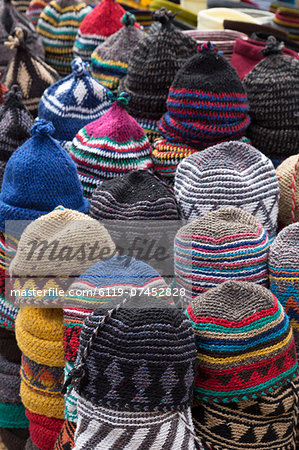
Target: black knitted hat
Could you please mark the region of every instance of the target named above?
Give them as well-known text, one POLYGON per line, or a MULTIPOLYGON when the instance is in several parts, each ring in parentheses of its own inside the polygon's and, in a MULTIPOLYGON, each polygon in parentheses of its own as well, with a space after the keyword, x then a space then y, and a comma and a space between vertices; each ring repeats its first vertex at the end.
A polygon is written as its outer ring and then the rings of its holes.
POLYGON ((274 37, 270 36, 267 41, 267 45, 262 52, 267 57, 257 64, 247 76, 243 80, 247 92, 250 108, 251 124, 247 132, 250 139, 255 147, 275 161, 279 157, 285 158, 298 153, 299 133, 299 60, 282 54, 283 47, 283 43, 278 43, 274 37))
POLYGON ((153 19, 161 23, 162 25, 157 32, 146 36, 140 40, 134 49, 131 56, 126 77, 121 81, 119 91, 125 91, 130 94, 130 100, 127 109, 132 116, 139 118, 159 119, 166 110, 166 102, 168 91, 176 73, 185 61, 195 53, 197 44, 195 40, 176 29, 172 23, 173 15, 163 7, 153 13, 153 19))

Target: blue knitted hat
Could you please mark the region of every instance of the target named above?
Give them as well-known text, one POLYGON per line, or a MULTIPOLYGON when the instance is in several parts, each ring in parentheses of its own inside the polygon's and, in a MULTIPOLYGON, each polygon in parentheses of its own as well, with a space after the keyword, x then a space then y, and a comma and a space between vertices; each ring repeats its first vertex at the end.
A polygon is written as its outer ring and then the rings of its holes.
POLYGON ((28 140, 13 153, 6 166, 0 197, 0 231, 5 231, 5 220, 34 220, 40 216, 49 212, 59 205, 82 212, 87 214, 89 207, 89 202, 83 196, 83 191, 77 173, 75 164, 67 153, 50 135, 54 130, 52 123, 44 120, 38 120, 31 129, 32 137, 28 140))
POLYGON ((102 116, 108 110, 111 105, 108 100, 106 87, 104 87, 93 78, 88 71, 88 64, 83 62, 80 58, 75 58, 72 63, 72 74, 58 81, 46 89, 40 100, 38 111, 38 115, 39 119, 44 119, 53 123, 55 129, 54 138, 61 141, 72 141, 78 131, 86 125, 102 116))

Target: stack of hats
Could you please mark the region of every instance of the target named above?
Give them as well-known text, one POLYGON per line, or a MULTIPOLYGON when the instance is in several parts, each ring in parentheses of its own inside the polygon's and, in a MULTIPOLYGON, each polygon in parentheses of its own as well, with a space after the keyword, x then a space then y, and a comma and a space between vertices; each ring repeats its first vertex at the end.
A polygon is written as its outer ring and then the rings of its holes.
POLYGON ((112 35, 103 43, 98 46, 91 55, 91 71, 94 78, 107 87, 112 90, 116 90, 118 87, 120 79, 126 75, 129 61, 131 54, 139 40, 145 36, 144 32, 134 26, 135 22, 135 17, 133 14, 126 12, 122 18, 121 21, 125 26, 112 35))
POLYGON ((145 131, 156 136, 157 134, 157 123, 166 110, 166 101, 169 88, 177 72, 186 60, 196 52, 196 41, 175 28, 172 23, 173 15, 164 8, 153 13, 153 19, 161 23, 158 31, 145 37, 138 42, 133 51, 130 58, 126 77, 121 80, 120 85, 120 91, 124 90, 130 94, 130 100, 126 110, 135 118, 145 131))
POLYGON ((106 40, 111 35, 119 30, 122 26, 121 19, 125 12, 125 10, 114 0, 103 0, 94 8, 92 12, 88 14, 82 22, 79 28, 74 45, 74 56, 79 56, 84 60, 90 62, 91 55, 95 48, 106 40))
POLYGON ((37 56, 43 58, 45 54, 41 40, 34 28, 22 14, 15 9, 10 0, 4 0, 0 5, 0 72, 4 72, 11 57, 16 51, 8 48, 5 43, 16 27, 21 27, 28 34, 27 39, 27 46, 30 51, 37 56))
POLYGON ((26 16, 33 26, 36 27, 40 16, 45 7, 49 4, 51 0, 31 0, 29 4, 28 8, 26 12, 26 16))
POLYGON ((77 134, 72 143, 70 154, 77 166, 79 177, 83 186, 84 194, 87 197, 91 197, 93 192, 98 184, 138 169, 149 169, 153 166, 150 156, 150 145, 148 140, 142 129, 134 119, 125 111, 124 106, 127 102, 127 97, 123 92, 116 100, 108 112, 98 119, 82 128, 77 134))
POLYGON ((20 86, 23 96, 23 102, 34 117, 37 117, 38 104, 45 89, 59 79, 58 73, 39 58, 30 52, 27 46, 26 34, 21 28, 17 28, 15 32, 15 36, 10 36, 7 44, 12 49, 16 48, 16 53, 12 55, 9 61, 7 69, 3 79, 4 85, 9 88, 16 83, 20 86))
POLYGON ((40 119, 44 119, 53 123, 55 130, 53 137, 58 140, 68 149, 77 132, 83 127, 89 123, 97 119, 107 112, 110 106, 107 96, 107 91, 102 85, 93 79, 88 70, 87 64, 83 62, 80 58, 75 58, 72 63, 72 67, 73 73, 58 81, 47 89, 46 89, 41 98, 38 109, 38 115, 40 119))
POLYGON ((71 72, 71 63, 73 59, 73 46, 79 26, 84 18, 93 9, 81 0, 53 0, 43 10, 38 21, 37 27, 37 31, 41 37, 45 50, 45 61, 60 74, 64 75, 71 72))
POLYGON ((271 247, 269 258, 269 266, 270 288, 273 293, 279 299, 291 321, 294 333, 297 351, 299 350, 299 251, 299 223, 297 222, 288 226, 281 231, 275 240, 271 247))
POLYGON ((274 25, 283 30, 287 32, 289 39, 299 42, 299 8, 292 8, 289 4, 285 4, 285 6, 279 6, 276 11, 273 20, 274 25))
POLYGON ((176 285, 185 290, 185 304, 204 292, 228 280, 249 281, 268 287, 268 257, 269 243, 267 234, 261 224, 248 212, 238 208, 226 207, 212 212, 182 227, 176 235, 174 243, 174 258, 176 281, 176 285))
POLYGON ((268 56, 255 66, 244 79, 244 83, 247 93, 250 106, 251 125, 248 130, 248 135, 254 146, 271 158, 275 165, 280 164, 287 157, 298 153, 299 131, 299 60, 282 54, 283 44, 276 41, 274 37, 269 37, 266 47, 263 51, 263 55, 268 56))
POLYGON ((185 314, 191 322, 195 335, 197 351, 197 366, 194 393, 198 404, 192 411, 195 429, 205 448, 261 450, 295 449, 295 442, 298 408, 298 366, 292 328, 281 304, 271 292, 263 287, 247 282, 228 281, 195 298, 185 314))
POLYGON ((195 152, 223 141, 238 139, 242 137, 245 133, 250 121, 248 114, 248 105, 246 93, 236 72, 226 60, 216 50, 212 44, 206 43, 198 47, 198 53, 188 60, 178 72, 170 88, 167 103, 167 112, 159 123, 159 128, 162 138, 155 142, 152 154, 155 172, 172 183, 179 162, 187 156, 195 152))
POLYGON ((0 185, 1 187, 6 165, 8 160, 14 151, 26 141, 30 136, 30 130, 33 124, 33 118, 22 102, 22 94, 20 89, 17 85, 13 85, 10 90, 5 95, 5 104, 1 106, 0 111, 0 185))
POLYGON ((182 161, 177 170, 174 189, 177 200, 184 218, 189 219, 195 219, 206 214, 211 211, 226 206, 234 206, 246 210, 256 217, 263 226, 272 240, 276 233, 278 211, 279 189, 278 182, 272 162, 258 150, 247 144, 235 141, 222 143, 187 157, 182 161))
POLYGON ((196 449, 190 407, 193 396, 195 345, 191 326, 180 311, 158 298, 138 294, 130 298, 126 297, 109 302, 110 313, 105 307, 98 309, 86 318, 81 334, 77 364, 82 368, 80 376, 71 378, 78 396, 78 422, 75 437, 75 449, 79 450, 89 448, 107 448, 111 446, 120 449, 139 447, 154 448, 187 448, 191 450, 196 449))
POLYGON ((292 223, 299 221, 299 154, 291 156, 281 163, 276 170, 276 172, 278 179, 280 192, 278 224, 281 228, 292 223))

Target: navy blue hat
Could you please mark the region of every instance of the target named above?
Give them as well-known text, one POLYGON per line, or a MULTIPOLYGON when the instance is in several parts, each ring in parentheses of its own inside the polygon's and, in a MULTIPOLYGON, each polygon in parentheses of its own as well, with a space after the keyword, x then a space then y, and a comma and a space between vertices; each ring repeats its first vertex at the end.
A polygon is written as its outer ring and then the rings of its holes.
POLYGON ((83 190, 77 172, 75 164, 67 153, 50 135, 54 130, 52 123, 44 120, 38 120, 31 129, 31 137, 13 153, 6 166, 0 196, 0 231, 5 231, 5 220, 34 220, 41 216, 50 212, 59 205, 85 213, 89 211, 89 201, 83 197, 83 190))

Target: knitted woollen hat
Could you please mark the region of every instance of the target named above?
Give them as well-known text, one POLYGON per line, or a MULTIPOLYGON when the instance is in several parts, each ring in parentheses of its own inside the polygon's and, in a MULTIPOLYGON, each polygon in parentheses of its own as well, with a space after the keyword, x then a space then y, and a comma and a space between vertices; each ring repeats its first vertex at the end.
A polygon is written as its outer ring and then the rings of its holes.
POLYGON ((25 14, 30 2, 30 0, 12 0, 12 4, 18 11, 24 15, 25 14))
POLYGON ((124 15, 125 11, 115 0, 103 0, 94 8, 92 12, 87 15, 82 22, 79 28, 74 45, 74 56, 79 56, 84 60, 90 62, 92 52, 96 47, 102 43, 111 35, 116 32, 122 27, 121 18, 124 15))
POLYGON ((299 153, 288 158, 279 165, 276 170, 276 174, 278 178, 280 193, 279 209, 278 218, 278 223, 281 228, 291 223, 298 222, 299 220, 299 153))
POLYGON ((43 450, 53 450, 54 445, 63 425, 64 421, 59 419, 51 418, 41 415, 33 413, 26 409, 26 415, 30 422, 29 429, 30 433, 30 437, 34 445, 38 447, 38 449, 43 450))
POLYGON ((35 27, 37 26, 38 20, 41 14, 45 7, 49 4, 51 0, 31 0, 26 11, 26 16, 32 25, 35 27))
POLYGON ((81 335, 77 363, 83 369, 78 378, 69 376, 75 384, 78 395, 78 422, 75 437, 75 448, 105 448, 104 443, 109 441, 108 434, 114 435, 115 448, 123 449, 136 441, 136 432, 139 437, 138 445, 160 449, 162 441, 164 449, 181 448, 177 443, 185 442, 188 448, 195 449, 190 408, 194 376, 195 348, 193 333, 190 325, 181 312, 157 297, 136 294, 121 303, 119 299, 111 300, 109 313, 106 307, 95 311, 85 320, 81 335), (94 425, 86 431, 86 425, 93 419, 94 425))
POLYGON ((94 190, 100 183, 139 169, 149 169, 153 166, 150 156, 150 145, 148 140, 142 129, 135 120, 125 110, 123 106, 127 101, 127 98, 123 92, 116 100, 108 112, 98 119, 82 128, 77 134, 72 143, 70 154, 76 164, 80 180, 83 186, 84 194, 87 197, 91 197, 94 190))
POLYGON ((0 194, 0 230, 5 231, 5 220, 34 220, 40 216, 46 214, 59 205, 83 212, 88 212, 89 202, 83 198, 83 193, 74 163, 66 152, 50 135, 54 130, 52 124, 40 119, 31 129, 32 137, 14 152, 7 164, 0 194))
POLYGON ((54 448, 53 450, 58 450, 73 449, 74 445, 74 436, 76 429, 76 424, 67 420, 65 420, 63 426, 57 439, 55 443, 54 448))
POLYGON ((19 87, 17 85, 13 85, 10 90, 5 95, 5 104, 1 106, 0 111, 0 184, 1 186, 6 164, 12 153, 30 137, 30 130, 33 124, 33 118, 22 102, 22 94, 19 87))
POLYGON ((73 45, 76 37, 77 31, 82 21, 87 14, 93 10, 82 1, 78 0, 53 0, 45 7, 40 16, 37 26, 37 31, 40 35, 45 49, 45 61, 62 75, 68 74, 72 71, 71 64, 73 57, 73 45))
MULTIPOLYGON (((11 355, 15 354, 17 346, 16 341, 13 350, 6 340, 1 334, 6 331, 12 334, 14 341, 15 341, 15 337, 11 330, 14 330, 15 319, 16 319, 18 309, 11 300, 10 291, 11 285, 9 280, 8 267, 13 257, 16 252, 18 239, 12 236, 2 232, 0 232, 0 243, 1 249, 0 254, 0 340, 3 344, 5 348, 0 348, 0 353, 7 358, 11 355)), ((22 359, 20 354, 19 361, 22 359)))
POLYGON ((121 177, 118 177, 99 185, 93 193, 90 205, 90 216, 98 220, 179 220, 180 217, 174 194, 152 174, 144 170, 137 170, 121 177))
POLYGON ((206 214, 212 210, 227 206, 234 206, 248 211, 261 223, 269 235, 269 239, 273 238, 276 232, 278 211, 279 189, 278 182, 272 162, 258 150, 247 144, 235 141, 222 143, 191 155, 184 159, 178 167, 175 178, 175 194, 184 218, 189 219, 195 219, 206 214))
POLYGON ((98 46, 91 55, 91 71, 94 78, 104 85, 113 90, 117 90, 120 79, 126 75, 129 61, 132 52, 139 40, 145 36, 145 33, 136 27, 134 25, 136 19, 134 15, 128 12, 122 17, 121 21, 125 26, 111 36, 103 43, 98 46))
POLYGON ((198 53, 188 60, 178 72, 170 88, 167 103, 167 113, 163 116, 158 125, 162 139, 155 141, 152 156, 156 173, 168 178, 173 179, 177 167, 180 161, 190 154, 223 141, 238 139, 244 135, 250 121, 248 114, 248 106, 247 97, 241 82, 236 72, 223 56, 219 55, 212 44, 206 43, 198 47, 198 53))
POLYGON ((247 93, 250 106, 251 125, 248 130, 248 135, 254 145, 261 151, 274 160, 287 157, 298 153, 299 131, 299 60, 282 54, 283 44, 277 43, 274 37, 270 37, 263 52, 267 57, 258 64, 244 79, 244 83, 247 93))
POLYGON ((35 55, 43 59, 45 54, 41 40, 34 28, 28 21, 13 5, 10 0, 4 0, 0 5, 0 72, 4 72, 10 59, 16 52, 16 50, 9 49, 4 43, 13 32, 16 27, 20 27, 27 32, 27 45, 29 50, 35 55))
POLYGON ((58 81, 47 89, 42 95, 38 110, 38 114, 39 118, 51 121, 55 128, 54 138, 63 141, 72 141, 78 131, 87 124, 97 119, 107 112, 110 106, 108 101, 106 89, 99 83, 93 79, 88 70, 87 64, 82 62, 81 58, 75 58, 72 63, 72 74, 58 81))
POLYGON ((296 348, 299 349, 299 255, 298 251, 299 247, 299 223, 297 222, 286 227, 280 232, 271 247, 269 257, 269 266, 270 288, 273 293, 279 299, 290 319, 293 327, 296 345, 296 348))
POLYGON ((215 402, 206 403, 202 399, 198 399, 192 410, 192 416, 196 435, 202 442, 204 448, 218 450, 286 450, 295 449, 295 442, 298 407, 298 397, 297 393, 299 386, 298 377, 294 381, 279 387, 266 395, 253 400, 245 400, 235 403, 220 404, 215 402))
POLYGON ((174 243, 174 262, 177 286, 184 288, 186 292, 186 300, 190 301, 198 295, 219 284, 228 280, 249 281, 268 287, 268 273, 267 266, 269 245, 268 236, 261 224, 248 212, 235 207, 226 207, 212 212, 182 227, 176 235, 174 243))
POLYGON ((59 79, 58 73, 39 58, 30 52, 26 45, 26 37, 25 33, 21 28, 17 28, 14 37, 10 36, 7 44, 12 48, 16 48, 16 53, 10 58, 5 75, 3 77, 3 81, 7 88, 9 88, 16 83, 20 86, 23 96, 23 102, 34 117, 36 117, 38 108, 38 104, 45 89, 59 79))
POLYGON ((280 385, 287 385, 297 375, 298 367, 295 345, 291 325, 282 306, 275 296, 267 289, 253 283, 238 281, 227 281, 197 297, 187 309, 186 315, 191 322, 195 335, 197 350, 197 372, 194 391, 196 398, 206 401, 214 401, 222 403, 237 402, 257 397, 270 393, 280 385))

